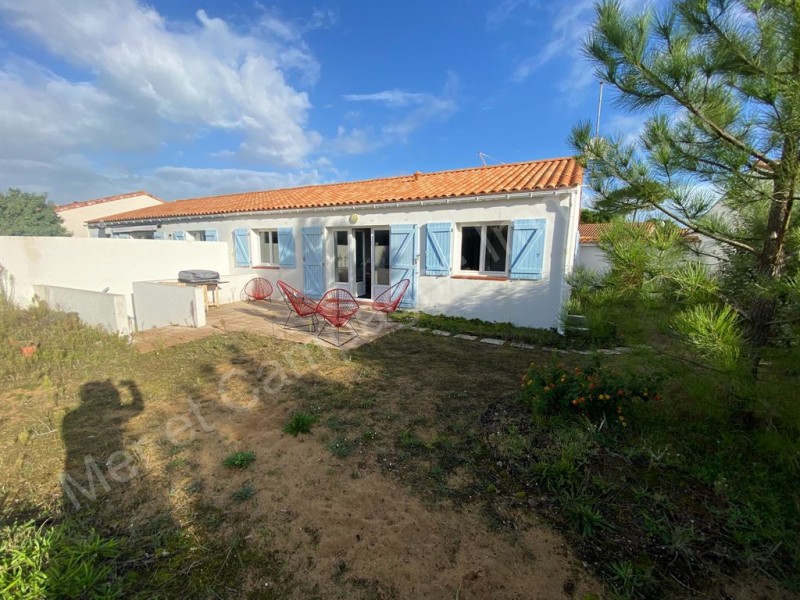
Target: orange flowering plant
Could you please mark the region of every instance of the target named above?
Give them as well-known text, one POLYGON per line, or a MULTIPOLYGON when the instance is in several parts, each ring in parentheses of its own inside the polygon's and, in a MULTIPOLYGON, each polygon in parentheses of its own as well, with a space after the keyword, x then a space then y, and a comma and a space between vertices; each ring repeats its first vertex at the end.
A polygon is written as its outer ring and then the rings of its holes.
POLYGON ((532 362, 522 379, 522 397, 540 414, 583 414, 597 424, 604 419, 609 426, 629 427, 629 408, 635 403, 662 399, 657 389, 659 381, 655 376, 648 377, 625 375, 603 367, 597 359, 594 364, 584 369, 580 367, 568 368, 563 363, 555 363, 549 366, 538 366, 532 362))

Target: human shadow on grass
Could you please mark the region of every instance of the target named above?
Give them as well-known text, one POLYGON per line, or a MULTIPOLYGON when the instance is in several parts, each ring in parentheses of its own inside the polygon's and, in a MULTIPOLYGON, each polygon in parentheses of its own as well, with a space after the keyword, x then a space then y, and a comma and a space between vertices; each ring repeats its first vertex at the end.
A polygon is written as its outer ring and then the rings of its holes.
POLYGON ((126 423, 144 410, 144 399, 136 383, 131 381, 120 381, 120 386, 128 391, 129 398, 124 401, 119 389, 109 380, 86 382, 80 389, 80 405, 65 415, 62 425, 62 437, 65 447, 65 464, 61 479, 63 508, 68 512, 78 511, 85 505, 95 502, 100 496, 129 483, 139 475, 139 467, 135 456, 125 446, 123 439, 123 429, 126 423))
POLYGON ((110 379, 83 383, 80 392, 80 404, 65 415, 62 424, 62 438, 65 448, 64 470, 61 475, 62 501, 61 521, 69 528, 71 538, 78 539, 98 535, 113 542, 115 551, 109 554, 105 563, 110 570, 106 572, 104 585, 120 585, 129 580, 132 572, 137 572, 136 580, 143 583, 160 567, 155 558, 156 551, 180 536, 180 529, 173 517, 167 491, 148 479, 145 467, 133 441, 126 439, 125 432, 128 422, 143 412, 145 403, 138 385, 131 380, 120 381, 118 387, 110 379))

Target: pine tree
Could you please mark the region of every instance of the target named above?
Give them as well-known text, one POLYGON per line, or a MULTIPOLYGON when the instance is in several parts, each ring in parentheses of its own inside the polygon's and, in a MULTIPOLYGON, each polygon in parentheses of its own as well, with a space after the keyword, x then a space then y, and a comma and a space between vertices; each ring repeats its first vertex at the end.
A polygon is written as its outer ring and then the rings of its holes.
POLYGON ((800 190, 800 0, 679 0, 660 12, 651 9, 638 13, 627 11, 615 0, 600 3, 585 50, 603 80, 616 88, 618 104, 631 111, 648 115, 638 141, 628 144, 619 137, 605 139, 592 137, 590 124, 582 122, 572 131, 572 142, 589 171, 590 186, 599 196, 596 207, 626 215, 633 211, 656 212, 686 228, 715 240, 724 251, 718 282, 717 307, 697 319, 707 324, 717 314, 720 329, 729 328, 733 314, 755 374, 762 348, 773 339, 777 324, 798 300, 800 229, 790 218, 800 190))

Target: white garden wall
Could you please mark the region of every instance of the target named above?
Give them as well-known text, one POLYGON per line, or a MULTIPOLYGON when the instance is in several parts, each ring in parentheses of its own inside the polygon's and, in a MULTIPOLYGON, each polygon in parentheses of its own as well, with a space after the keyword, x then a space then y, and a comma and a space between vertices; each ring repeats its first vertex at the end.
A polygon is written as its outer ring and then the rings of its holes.
POLYGON ((81 320, 90 325, 100 327, 108 331, 126 335, 132 332, 132 324, 129 319, 125 297, 121 295, 38 284, 33 286, 35 294, 52 308, 63 311, 76 313, 81 320))
MULTIPOLYGON (((133 281, 176 280, 179 271, 190 269, 207 269, 219 272, 224 280, 231 280, 225 276, 230 262, 230 245, 219 242, 192 244, 163 240, 33 237, 0 237, 0 266, 6 269, 11 282, 13 302, 24 307, 33 300, 36 284, 118 294, 125 298, 126 316, 130 321, 134 321, 133 281)), ((223 285, 220 301, 237 301, 240 289, 228 289, 223 285)), ((239 278, 231 279, 238 284, 239 278)))
POLYGON ((204 294, 203 288, 199 286, 185 286, 179 285, 173 282, 133 282, 133 291, 137 331, 141 331, 154 328, 173 325, 191 327, 200 327, 206 325, 206 316, 204 294))
POLYGON ((587 269, 600 273, 605 273, 610 267, 606 254, 602 251, 596 243, 581 243, 579 249, 577 261, 578 265, 587 269))

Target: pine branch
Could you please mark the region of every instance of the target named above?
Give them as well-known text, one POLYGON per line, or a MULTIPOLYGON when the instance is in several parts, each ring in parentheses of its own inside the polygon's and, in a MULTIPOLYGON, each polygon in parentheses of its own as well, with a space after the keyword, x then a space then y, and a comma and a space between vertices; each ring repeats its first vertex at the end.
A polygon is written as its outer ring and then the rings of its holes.
POLYGON ((742 141, 707 117, 684 95, 677 95, 676 91, 664 85, 660 79, 640 61, 633 63, 633 65, 639 68, 641 72, 647 76, 648 83, 660 91, 666 96, 672 98, 692 114, 694 115, 722 140, 760 160, 772 168, 776 167, 777 163, 764 154, 759 152, 742 141))
POLYGON ((751 253, 755 255, 759 255, 757 250, 743 243, 715 234, 685 220, 680 218, 677 214, 664 208, 660 203, 653 202, 652 205, 672 219, 696 233, 700 234, 720 242, 751 253))

